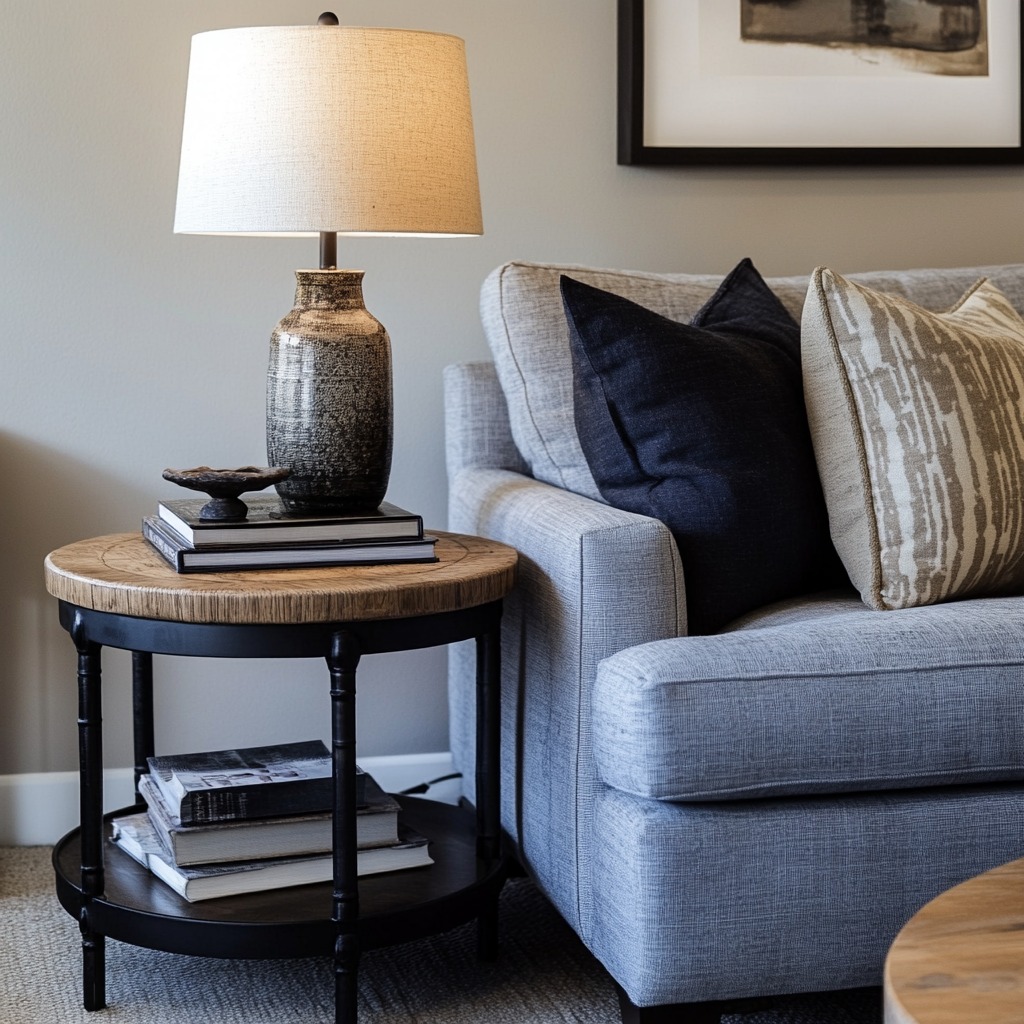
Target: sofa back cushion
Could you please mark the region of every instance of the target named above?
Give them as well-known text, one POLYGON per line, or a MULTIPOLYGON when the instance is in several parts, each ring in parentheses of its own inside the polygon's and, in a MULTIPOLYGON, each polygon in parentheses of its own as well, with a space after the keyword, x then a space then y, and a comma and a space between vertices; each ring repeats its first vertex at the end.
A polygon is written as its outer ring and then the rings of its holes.
MULTIPOLYGON (((562 274, 621 296, 674 321, 688 322, 719 288, 724 275, 664 274, 587 267, 576 264, 555 264, 514 261, 497 268, 486 278, 481 290, 481 317, 508 406, 513 438, 535 478, 602 501, 581 447, 574 421, 572 368, 568 330, 559 289, 562 274)), ((1018 311, 1024 311, 1024 264, 991 267, 883 272, 846 275, 878 290, 906 297, 928 309, 943 310, 953 305, 981 276, 989 277, 1007 296, 1018 311)), ((800 320, 810 275, 770 278, 766 281, 795 319, 800 320)))
MULTIPOLYGON (((713 295, 723 280, 721 275, 660 274, 587 268, 583 266, 513 262, 498 268, 485 280, 481 295, 481 312, 484 329, 509 407, 510 422, 515 440, 536 479, 603 501, 582 450, 574 421, 573 382, 568 330, 560 292, 560 277, 565 274, 580 282, 624 297, 676 322, 687 322, 713 295)), ((793 289, 791 311, 798 318, 806 284, 793 289)))

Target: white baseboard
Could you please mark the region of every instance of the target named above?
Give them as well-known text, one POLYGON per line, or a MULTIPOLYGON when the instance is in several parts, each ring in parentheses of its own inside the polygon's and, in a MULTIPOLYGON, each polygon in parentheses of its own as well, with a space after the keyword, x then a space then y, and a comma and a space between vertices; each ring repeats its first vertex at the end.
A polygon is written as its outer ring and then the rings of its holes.
MULTIPOLYGON (((50 772, 0 775, 0 846, 51 845, 78 824, 78 772, 50 772)), ((453 772, 450 752, 359 758, 360 765, 376 779, 387 792, 398 792, 453 772)), ((129 768, 105 770, 104 775, 104 810, 112 810, 133 803, 133 771, 129 768)), ((455 779, 432 786, 427 795, 432 799, 450 803, 457 802, 460 791, 460 780, 455 779)))

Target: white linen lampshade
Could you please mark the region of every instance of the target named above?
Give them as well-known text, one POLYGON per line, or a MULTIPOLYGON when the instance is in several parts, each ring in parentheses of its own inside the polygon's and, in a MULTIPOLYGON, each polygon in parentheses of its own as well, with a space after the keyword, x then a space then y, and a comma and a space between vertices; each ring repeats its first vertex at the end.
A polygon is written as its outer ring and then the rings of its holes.
POLYGON ((391 29, 329 26, 230 28, 193 36, 187 91, 174 230, 180 233, 303 235, 321 232, 480 235, 482 226, 468 80, 463 40, 449 35, 391 29))

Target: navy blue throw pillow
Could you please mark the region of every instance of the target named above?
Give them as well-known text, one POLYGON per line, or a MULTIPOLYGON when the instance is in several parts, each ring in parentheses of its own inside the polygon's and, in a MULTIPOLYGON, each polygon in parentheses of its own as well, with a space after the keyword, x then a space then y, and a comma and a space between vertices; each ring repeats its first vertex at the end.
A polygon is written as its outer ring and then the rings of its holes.
POLYGON ((713 633, 737 616, 771 602, 840 584, 846 579, 830 539, 825 504, 812 449, 803 400, 800 358, 800 328, 748 259, 734 269, 689 325, 677 323, 623 298, 562 276, 561 290, 569 328, 574 375, 575 420, 582 447, 601 494, 611 505, 662 520, 674 535, 683 563, 690 634, 713 633))

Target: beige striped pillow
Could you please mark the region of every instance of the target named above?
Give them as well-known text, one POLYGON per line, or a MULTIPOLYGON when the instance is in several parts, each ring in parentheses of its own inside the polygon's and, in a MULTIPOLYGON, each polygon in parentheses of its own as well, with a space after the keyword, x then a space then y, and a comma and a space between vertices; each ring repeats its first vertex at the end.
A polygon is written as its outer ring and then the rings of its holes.
POLYGON ((817 269, 809 285, 802 322, 802 354, 805 397, 815 454, 824 490, 834 544, 865 603, 876 609, 898 609, 967 596, 1024 590, 1024 321, 997 288, 983 279, 948 313, 932 313, 901 297, 883 294, 852 282, 827 269, 817 269))

